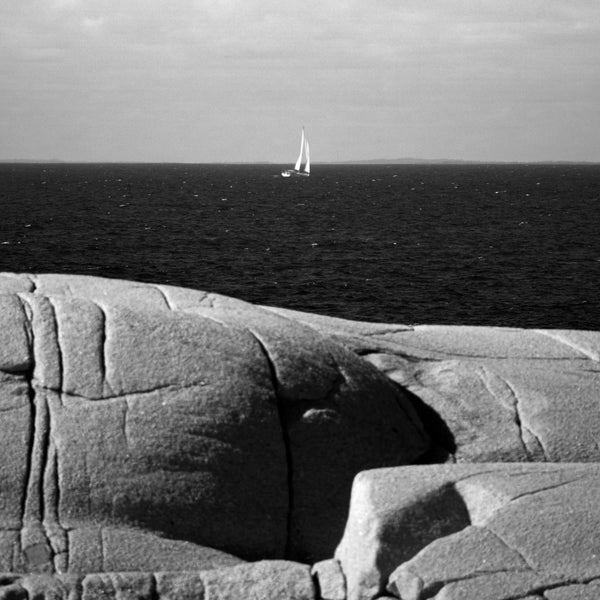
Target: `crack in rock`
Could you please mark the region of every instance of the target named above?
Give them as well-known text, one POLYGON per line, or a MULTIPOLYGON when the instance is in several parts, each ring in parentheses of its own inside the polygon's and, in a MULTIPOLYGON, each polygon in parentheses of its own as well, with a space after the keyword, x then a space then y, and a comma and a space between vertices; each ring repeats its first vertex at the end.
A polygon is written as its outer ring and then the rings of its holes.
POLYGON ((166 390, 174 392, 189 389, 194 389, 210 385, 210 382, 202 381, 185 384, 169 384, 159 385, 152 388, 130 391, 109 395, 95 396, 79 394, 52 386, 44 386, 36 385, 37 389, 56 393, 61 395, 62 398, 68 398, 84 400, 92 402, 112 401, 124 399, 130 397, 141 396, 160 392, 166 390))
POLYGON ((155 290, 158 291, 166 306, 168 310, 172 312, 176 310, 169 299, 167 293, 162 288, 160 285, 149 285, 150 288, 155 290))
POLYGON ((27 569, 33 572, 54 570, 54 553, 45 527, 46 521, 47 502, 52 499, 46 497, 46 483, 53 485, 49 471, 53 466, 48 464, 50 452, 50 410, 45 395, 39 393, 34 382, 34 375, 36 368, 36 358, 35 354, 36 338, 33 326, 33 308, 27 301, 19 297, 25 316, 29 348, 31 358, 29 367, 24 375, 27 384, 30 410, 30 424, 27 454, 27 463, 25 467, 24 486, 21 510, 21 527, 20 543, 22 555, 27 569))
POLYGON ((587 359, 596 362, 600 362, 600 353, 588 349, 574 342, 563 336, 560 332, 547 330, 533 330, 534 332, 558 342, 563 345, 583 355, 587 359))
POLYGON ((585 479, 585 477, 578 477, 567 481, 561 482, 543 487, 535 490, 529 491, 513 497, 510 502, 513 502, 522 498, 534 495, 543 492, 569 485, 576 482, 581 481, 585 479))
POLYGON ((288 508, 286 518, 286 530, 284 554, 284 558, 287 558, 290 554, 292 523, 294 504, 294 464, 290 437, 287 422, 287 410, 280 392, 276 368, 271 356, 264 342, 256 332, 248 330, 252 335, 256 341, 267 363, 273 389, 284 448, 286 464, 288 508))
POLYGON ((543 455, 544 461, 548 462, 548 457, 542 441, 529 426, 525 425, 521 413, 521 407, 522 401, 516 389, 506 378, 502 377, 496 373, 490 372, 487 368, 482 366, 478 369, 483 373, 480 377, 486 388, 492 397, 496 399, 499 404, 510 408, 513 416, 513 421, 517 428, 519 441, 521 445, 525 458, 529 461, 536 461, 535 452, 530 447, 531 441, 535 442, 536 447, 540 450, 543 455), (498 382, 503 389, 499 392, 493 388, 492 381, 498 382))

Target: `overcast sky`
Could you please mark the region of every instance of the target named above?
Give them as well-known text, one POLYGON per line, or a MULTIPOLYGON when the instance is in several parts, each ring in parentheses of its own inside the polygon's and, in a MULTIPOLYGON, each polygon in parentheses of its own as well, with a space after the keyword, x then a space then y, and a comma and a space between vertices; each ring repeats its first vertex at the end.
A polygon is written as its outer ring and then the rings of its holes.
POLYGON ((301 125, 306 126, 313 161, 406 157, 493 160, 600 160, 600 0, 1 0, 0 5, 0 159, 20 158, 95 161, 273 161, 291 164, 296 159, 301 125))

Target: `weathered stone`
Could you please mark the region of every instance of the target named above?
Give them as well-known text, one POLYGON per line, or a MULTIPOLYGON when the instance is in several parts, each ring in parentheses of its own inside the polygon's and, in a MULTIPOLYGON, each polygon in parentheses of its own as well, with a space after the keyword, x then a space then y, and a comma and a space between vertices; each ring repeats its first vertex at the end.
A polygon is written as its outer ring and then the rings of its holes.
MULTIPOLYGON (((278 309, 271 310, 303 322, 331 337, 363 357, 411 392, 421 401, 421 416, 434 442, 441 446, 450 460, 461 462, 508 461, 600 461, 600 413, 596 410, 600 380, 600 332, 425 325, 412 327, 351 322, 278 309)), ((436 460, 443 459, 441 452, 436 460)))
POLYGON ((347 593, 345 577, 338 560, 334 559, 328 559, 317 563, 312 566, 311 573, 316 583, 318 597, 322 600, 345 600, 347 593))
POLYGON ((82 593, 81 600, 154 600, 155 594, 155 583, 153 575, 144 573, 96 573, 87 575, 83 578, 82 585, 82 593))
POLYGON ((600 582, 596 581, 593 581, 587 584, 569 584, 555 588, 546 590, 544 593, 544 600, 598 600, 600 597, 600 582))
POLYGON ((599 597, 600 549, 595 540, 600 529, 600 466, 564 462, 600 460, 600 415, 598 408, 600 333, 470 327, 416 326, 360 323, 264 307, 201 291, 79 276, 0 274, 0 570, 39 573, 0 579, 0 598, 70 600, 86 598, 196 600, 242 596, 341 599, 364 600, 387 594, 407 600, 533 599, 560 600, 599 597), (310 566, 280 560, 247 564, 230 553, 249 559, 287 557, 311 562, 330 557, 345 524, 350 482, 356 473, 374 467, 440 459, 464 464, 365 471, 356 478, 346 530, 333 559, 310 566), (515 464, 507 461, 561 461, 566 464, 515 464), (43 573, 82 573, 71 579, 43 573))
POLYGON ((0 287, 1 293, 8 294, 23 292, 30 292, 34 290, 35 285, 27 274, 0 273, 0 287))
POLYGON ((466 600, 519 598, 573 583, 585 583, 600 577, 600 547, 597 542, 600 520, 596 499, 600 491, 600 465, 568 464, 483 463, 479 464, 417 466, 375 470, 359 474, 355 484, 347 530, 336 554, 346 575, 349 599, 370 599, 382 592, 386 578, 390 575, 388 590, 404 600, 424 600, 431 597, 466 600), (395 561, 399 566, 392 572, 391 563, 395 561))
POLYGON ((247 303, 204 292, 71 275, 0 275, 0 297, 14 348, 7 352, 0 401, 16 408, 0 415, 10 461, 0 476, 4 484, 0 493, 0 545, 6 544, 2 566, 30 571, 170 570, 222 566, 231 552, 247 559, 289 557, 308 559, 330 557, 343 529, 352 477, 363 468, 410 463, 428 450, 428 440, 410 402, 397 387, 368 364, 309 327, 247 303), (22 529, 17 541, 1 528, 22 529), (153 543, 162 556, 145 551, 153 543), (212 556, 206 546, 223 551, 212 556))
POLYGON ((32 360, 30 344, 29 322, 22 302, 17 295, 0 295, 0 329, 2 337, 2 343, 0 343, 0 371, 16 373, 27 371, 30 367, 32 360))
POLYGON ((226 569, 217 569, 201 573, 206 598, 212 600, 237 600, 241 598, 248 600, 315 600, 315 591, 309 566, 286 561, 261 561, 226 569))
POLYGON ((354 480, 348 519, 344 535, 335 553, 346 576, 349 599, 354 600, 372 598, 383 591, 387 578, 397 565, 407 560, 425 546, 439 537, 462 529, 469 524, 469 515, 459 494, 450 486, 443 486, 436 480, 430 481, 424 478, 414 487, 403 470, 389 469, 362 472, 354 480))
POLYGON ((28 600, 28 594, 26 589, 21 584, 21 578, 16 575, 9 574, 5 575, 0 575, 0 600, 28 600))
MULTIPOLYGON (((27 479, 27 466, 29 462, 29 441, 33 425, 32 413, 29 399, 30 387, 26 375, 11 374, 0 372, 0 421, 2 428, 0 439, 0 530, 15 530, 20 527, 27 479)), ((6 552, 0 553, 0 565, 3 571, 11 570, 6 558, 6 552)), ((0 531, 0 549, 3 545, 3 532, 0 531)))
POLYGON ((0 597, 4 600, 207 600, 236 600, 240 598, 251 600, 317 600, 309 566, 282 560, 268 560, 205 571, 152 572, 106 572, 83 575, 71 574, 64 575, 12 574, 0 575, 0 597))
POLYGON ((180 540, 164 538, 150 532, 127 527, 93 526, 75 528, 69 532, 69 545, 70 553, 68 567, 70 571, 81 573, 130 571, 192 571, 200 568, 207 569, 234 566, 246 562, 236 557, 212 548, 180 540))
POLYGON ((60 521, 66 527, 75 527, 91 520, 135 524, 176 539, 214 547, 250 557, 282 555, 286 540, 287 490, 286 456, 269 371, 252 336, 202 319, 171 313, 161 314, 159 318, 132 313, 126 309, 106 310, 111 332, 104 343, 104 371, 99 374, 113 394, 99 397, 90 394, 100 386, 90 386, 85 397, 63 393, 61 400, 51 401, 53 439, 59 456, 59 478, 61 488, 59 509, 60 521))
POLYGON ((156 594, 159 600, 204 600, 205 596, 201 573, 189 571, 178 571, 174 572, 159 572, 155 573, 156 587, 156 594))
POLYGON ((0 575, 0 597, 4 600, 81 600, 81 578, 75 575, 60 575, 56 576, 35 574, 21 575, 9 574, 11 575, 0 575))

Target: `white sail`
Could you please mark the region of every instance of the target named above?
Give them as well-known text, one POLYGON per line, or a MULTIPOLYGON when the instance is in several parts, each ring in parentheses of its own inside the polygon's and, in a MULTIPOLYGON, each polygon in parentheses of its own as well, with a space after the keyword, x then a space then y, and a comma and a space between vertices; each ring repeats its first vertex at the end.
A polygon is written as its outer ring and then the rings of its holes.
POLYGON ((306 162, 305 167, 304 169, 306 173, 310 173, 310 161, 309 144, 307 139, 305 139, 305 154, 306 162))
POLYGON ((305 139, 304 128, 302 128, 301 142, 299 155, 295 164, 294 169, 294 170, 299 171, 301 166, 302 159, 305 142, 305 139))

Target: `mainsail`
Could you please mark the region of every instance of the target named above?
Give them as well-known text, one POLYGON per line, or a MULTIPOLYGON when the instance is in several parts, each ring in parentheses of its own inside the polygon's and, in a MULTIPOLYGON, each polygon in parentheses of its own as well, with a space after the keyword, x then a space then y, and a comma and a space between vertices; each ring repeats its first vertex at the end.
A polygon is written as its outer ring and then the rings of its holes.
POLYGON ((299 154, 296 162, 294 168, 294 170, 299 171, 301 167, 302 159, 304 151, 305 143, 305 135, 304 128, 302 128, 301 141, 299 154))

